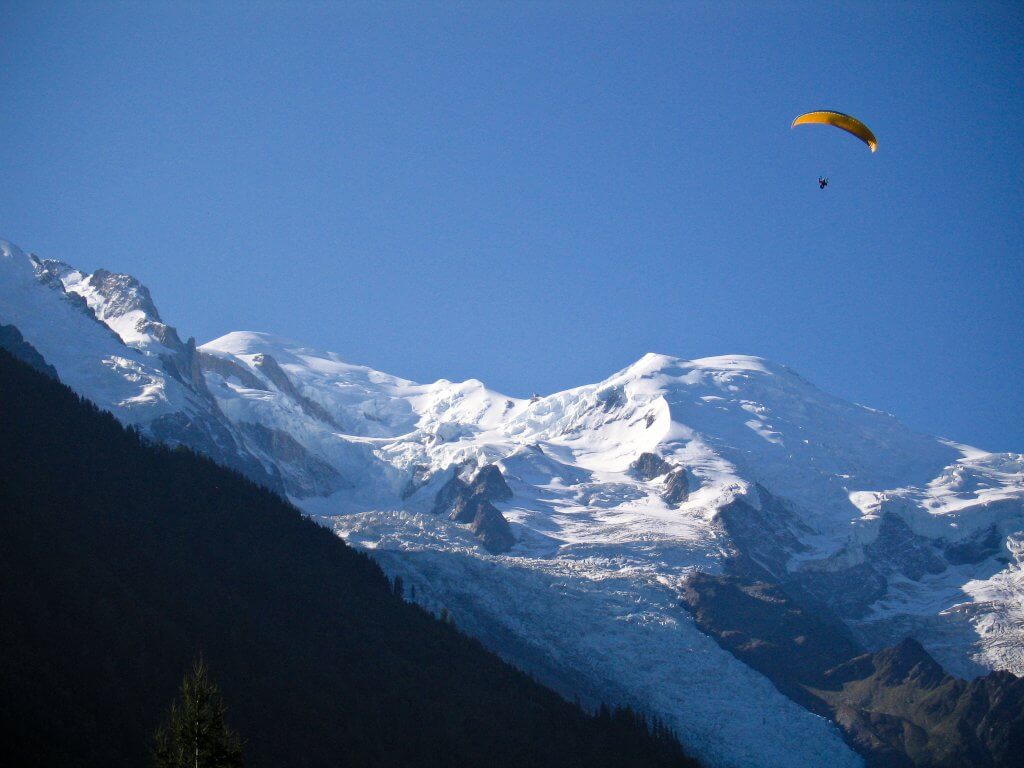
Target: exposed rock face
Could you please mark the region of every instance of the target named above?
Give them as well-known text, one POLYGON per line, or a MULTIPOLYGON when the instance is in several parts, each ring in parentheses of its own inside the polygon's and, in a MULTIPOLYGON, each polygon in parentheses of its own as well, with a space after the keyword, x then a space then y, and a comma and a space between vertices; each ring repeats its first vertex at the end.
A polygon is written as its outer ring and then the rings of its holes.
POLYGON ((459 501, 471 495, 467 484, 456 473, 436 494, 431 514, 438 515, 451 514, 459 501))
POLYGON ((97 269, 87 280, 106 301, 107 316, 120 316, 132 311, 141 311, 153 322, 163 324, 148 288, 130 275, 112 273, 104 269, 97 269))
POLYGON ((64 295, 66 300, 102 326, 124 345, 155 354, 165 372, 187 386, 210 406, 216 409, 201 372, 194 338, 183 343, 174 327, 163 322, 147 287, 131 275, 114 273, 101 268, 90 274, 82 272, 61 261, 33 259, 37 280, 64 295))
POLYGON ((487 550, 493 554, 498 554, 506 551, 514 545, 516 540, 507 521, 501 513, 488 501, 482 499, 475 502, 476 510, 469 527, 487 550))
POLYGON ((488 465, 481 468, 477 473, 471 485, 471 489, 474 496, 481 496, 491 501, 506 501, 511 499, 513 494, 499 468, 494 465, 488 465))
POLYGON ((338 429, 342 428, 330 414, 322 406, 300 393, 274 358, 270 355, 260 353, 253 358, 254 365, 282 392, 294 400, 309 415, 338 429))
POLYGON ((968 682, 948 675, 917 641, 907 638, 896 646, 865 654, 838 621, 825 612, 809 613, 796 604, 778 584, 754 581, 740 577, 697 574, 688 581, 681 600, 691 610, 699 627, 735 656, 770 678, 779 690, 807 708, 834 720, 843 730, 849 744, 863 754, 872 768, 989 768, 1012 765, 1024 751, 1024 680, 1006 672, 996 672, 968 682))
POLYGON ((651 452, 644 452, 630 466, 630 473, 638 479, 649 482, 665 475, 664 486, 661 496, 667 505, 674 508, 687 499, 689 491, 689 483, 685 470, 651 452))
POLYGON ((823 619, 820 612, 809 612, 797 605, 778 584, 735 576, 716 576, 697 572, 687 582, 682 594, 682 602, 689 608, 701 630, 715 638, 722 646, 773 681, 779 689, 801 704, 821 713, 823 709, 806 690, 806 686, 816 687, 822 684, 825 671, 864 652, 839 622, 823 619))
POLYGON ((228 359, 219 356, 198 352, 199 366, 204 370, 213 372, 228 380, 233 378, 238 380, 241 385, 251 389, 267 391, 266 385, 246 368, 228 359))
POLYGON ((0 349, 6 350, 16 358, 28 364, 36 370, 49 376, 54 379, 59 380, 58 374, 55 368, 47 363, 43 357, 32 345, 25 341, 17 326, 0 324, 0 349))
POLYGON ((353 486, 327 463, 313 456, 297 441, 287 433, 280 430, 271 429, 259 424, 252 423, 244 425, 246 436, 282 470, 284 486, 288 494, 296 498, 323 497, 353 486))
POLYGON ((645 452, 640 455, 630 466, 630 472, 640 480, 649 481, 669 472, 673 469, 673 465, 653 453, 645 452))
POLYGON ((412 475, 403 488, 400 495, 403 501, 412 496, 429 479, 429 467, 422 465, 417 465, 413 470, 412 475))
POLYGON ((940 573, 948 566, 937 552, 932 541, 914 534, 906 523, 895 514, 886 513, 882 517, 876 540, 865 548, 871 560, 879 571, 897 573, 916 581, 928 574, 940 573))
POLYGON ((432 512, 436 515, 447 514, 453 521, 468 525, 487 550, 494 554, 506 551, 514 545, 515 539, 507 520, 491 502, 512 499, 512 492, 498 467, 489 464, 479 470, 470 482, 462 481, 457 472, 436 494, 432 512))
MULTIPOLYGON (((74 268, 62 261, 53 259, 40 259, 34 253, 28 256, 32 262, 36 278, 41 283, 53 289, 64 292, 63 275, 74 272, 74 268)), ((95 319, 95 314, 90 311, 95 319)))
POLYGON ((164 369, 170 374, 187 385, 219 411, 212 396, 209 391, 202 370, 194 338, 190 337, 185 344, 181 344, 173 328, 169 328, 174 335, 173 339, 179 346, 171 352, 159 356, 163 364, 164 369))
POLYGON ((666 476, 665 487, 662 494, 662 497, 666 504, 674 508, 683 502, 688 498, 689 488, 686 472, 683 468, 677 467, 666 476))
MULTIPOLYGON (((84 301, 96 318, 120 336, 126 344, 147 348, 146 338, 167 348, 170 352, 160 357, 187 356, 187 346, 181 340, 175 328, 163 322, 147 287, 130 275, 110 272, 101 268, 90 274, 81 272, 60 261, 43 259, 40 263, 41 276, 60 283, 70 295, 84 301)), ((177 372, 183 379, 189 379, 189 364, 178 361, 177 372)))
POLYGON ((166 373, 184 384, 206 402, 207 406, 217 410, 202 373, 194 337, 183 343, 174 327, 163 322, 147 287, 131 275, 114 273, 101 268, 91 274, 82 272, 61 261, 35 259, 36 279, 55 290, 61 291, 69 302, 103 326, 124 345, 156 355, 166 373))
POLYGON ((774 496, 761 486, 757 486, 759 508, 740 497, 721 509, 717 519, 737 548, 737 554, 729 564, 734 572, 753 578, 763 578, 767 576, 783 581, 787 575, 786 565, 792 555, 805 550, 799 536, 810 531, 783 500, 774 496))
POLYGON ((998 553, 1002 548, 1003 538, 996 526, 992 526, 986 531, 980 532, 978 536, 963 542, 947 545, 945 549, 945 555, 948 562, 954 565, 973 564, 979 563, 998 553))
POLYGON ((40 283, 59 293, 67 303, 105 329, 105 331, 120 342, 124 343, 119 336, 102 321, 84 298, 78 294, 67 290, 63 281, 64 276, 76 272, 73 267, 59 260, 40 259, 34 255, 30 255, 36 278, 40 283))
POLYGON ((465 496, 460 496, 455 499, 448 517, 454 521, 463 524, 471 523, 476 515, 477 508, 484 503, 489 503, 487 500, 479 497, 465 496))
POLYGON ((813 595, 825 602, 839 615, 849 619, 857 619, 862 617, 870 610, 870 606, 885 595, 888 587, 888 580, 870 563, 861 563, 836 570, 815 570, 796 573, 787 583, 790 587, 813 595))
MULTIPOLYGON (((996 553, 1001 545, 1001 538, 990 530, 976 538, 954 545, 916 534, 899 515, 886 512, 881 517, 875 539, 864 546, 862 554, 851 548, 840 552, 829 561, 788 574, 778 571, 774 574, 790 587, 804 591, 827 603, 843 618, 858 620, 869 614, 872 605, 886 593, 892 580, 901 578, 918 581, 946 570, 950 563, 976 562, 996 553)), ((897 637, 887 642, 897 642, 897 637)))

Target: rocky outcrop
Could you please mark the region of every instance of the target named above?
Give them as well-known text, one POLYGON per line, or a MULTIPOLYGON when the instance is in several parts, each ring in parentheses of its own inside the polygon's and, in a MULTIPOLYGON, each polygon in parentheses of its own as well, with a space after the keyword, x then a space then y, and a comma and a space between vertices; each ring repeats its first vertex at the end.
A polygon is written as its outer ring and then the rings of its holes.
POLYGON ((744 498, 737 498, 719 510, 717 520, 735 546, 735 556, 729 563, 729 571, 751 578, 771 578, 785 580, 788 574, 787 563, 794 554, 804 551, 805 547, 801 542, 801 536, 811 532, 787 502, 771 494, 762 486, 756 484, 757 506, 744 498))
POLYGON ((133 311, 140 311, 153 323, 163 324, 148 288, 130 275, 113 273, 101 268, 92 273, 86 280, 105 300, 104 309, 105 316, 112 317, 123 315, 133 311))
POLYGON ((436 515, 447 515, 455 522, 467 524, 488 551, 494 554, 506 551, 514 545, 515 538, 507 521, 498 509, 493 505, 492 501, 506 501, 512 498, 512 492, 498 467, 494 465, 488 465, 478 470, 471 481, 463 481, 456 470, 451 479, 436 494, 432 511, 436 515))
POLYGON ((344 489, 351 488, 352 484, 339 474, 332 466, 310 454, 301 444, 285 432, 254 423, 245 423, 243 427, 246 437, 254 443, 256 448, 270 458, 281 471, 285 490, 294 498, 324 497, 344 489))
MULTIPOLYGON (((783 577, 787 586, 801 589, 827 603, 843 618, 858 620, 870 614, 874 603, 886 594, 892 580, 903 578, 918 582, 928 576, 942 573, 951 563, 976 561, 996 553, 1003 540, 990 529, 962 543, 951 545, 941 540, 932 539, 915 533, 899 515, 888 512, 881 515, 874 540, 867 544, 848 547, 826 561, 809 565, 783 577), (856 550, 862 545, 862 553, 856 550)), ((895 642, 899 637, 887 641, 895 642)))
POLYGON ((431 512, 435 515, 451 515, 459 501, 470 496, 469 486, 461 479, 456 471, 450 480, 445 483, 436 494, 431 512))
POLYGON ((402 501, 406 500, 415 494, 429 479, 429 466, 420 464, 414 467, 411 475, 401 490, 400 494, 402 501))
POLYGON ((649 481, 661 476, 669 472, 673 469, 673 465, 653 453, 645 452, 640 455, 630 466, 630 473, 638 479, 645 481, 649 481))
POLYGON ((683 502, 687 500, 689 492, 689 485, 686 472, 682 467, 677 467, 666 476, 665 485, 664 489, 662 493, 662 498, 668 506, 674 508, 683 502))
POLYGON ((944 548, 945 556, 948 562, 954 565, 977 564, 999 553, 1003 548, 1003 537, 997 527, 993 525, 987 529, 979 532, 974 536, 963 541, 947 544, 944 548))
POLYGON ((252 358, 255 366, 278 390, 292 399, 310 416, 339 429, 344 429, 324 407, 299 392, 275 359, 269 354, 259 353, 252 358))
POLYGON ((947 674, 916 640, 908 638, 895 646, 868 654, 851 638, 839 620, 827 612, 803 610, 779 584, 737 577, 696 574, 686 583, 681 601, 692 613, 699 628, 735 656, 769 678, 781 692, 812 711, 834 720, 842 729, 849 744, 862 754, 871 768, 988 768, 1013 765, 1024 751, 1024 680, 1006 672, 994 672, 970 682, 947 674))
MULTIPOLYGON (((178 346, 168 353, 159 355, 165 371, 188 386, 214 407, 216 407, 214 399, 208 389, 202 369, 194 338, 190 337, 184 345, 178 342, 178 346)), ((177 341, 176 331, 170 328, 175 335, 173 340, 177 341)))
POLYGON ((483 498, 466 495, 460 495, 455 500, 448 515, 450 519, 457 523, 466 524, 470 523, 475 517, 478 506, 488 502, 483 498))
POLYGON ((686 500, 689 493, 689 483, 685 469, 665 460, 653 453, 644 452, 630 465, 629 471, 636 478, 643 481, 651 481, 663 476, 665 477, 661 497, 668 506, 674 508, 686 500))
POLYGON ((36 279, 42 284, 61 295, 68 304, 103 328, 105 332, 122 344, 123 340, 99 318, 83 297, 76 293, 67 291, 63 282, 63 276, 77 271, 69 265, 59 260, 40 259, 34 255, 30 255, 36 279))
POLYGON ((198 352, 199 364, 202 370, 209 371, 219 375, 226 380, 234 378, 245 388, 263 391, 269 391, 264 383, 247 368, 231 360, 207 353, 198 352))
POLYGON ((67 301, 101 325, 121 343, 157 355, 166 374, 184 384, 210 405, 214 405, 201 371, 194 338, 183 343, 174 327, 163 322, 147 287, 132 276, 99 269, 92 273, 84 273, 61 261, 33 259, 36 277, 42 283, 63 294, 67 301))
POLYGON ((876 540, 865 547, 868 560, 873 563, 878 570, 884 573, 899 574, 915 581, 919 580, 927 574, 941 573, 948 566, 936 550, 933 540, 915 534, 901 517, 891 513, 886 513, 882 516, 876 540))
POLYGON ((16 358, 26 363, 36 370, 49 376, 56 380, 60 380, 55 368, 47 363, 43 357, 32 345, 25 341, 17 326, 0 324, 0 349, 4 349, 16 358))
POLYGON ((685 585, 680 599, 693 615, 698 627, 736 657, 771 679, 779 689, 802 705, 822 713, 824 709, 806 689, 824 683, 823 672, 864 652, 839 621, 823 618, 823 613, 804 610, 776 583, 737 576, 695 573, 685 585))
POLYGON ((491 501, 506 501, 511 499, 513 494, 500 469, 494 465, 486 465, 477 472, 470 486, 470 490, 474 496, 479 496, 491 501))
MULTIPOLYGON (((181 341, 175 328, 163 322, 147 287, 131 275, 111 272, 101 268, 90 274, 81 272, 60 261, 44 260, 41 264, 48 274, 58 278, 69 294, 85 301, 97 319, 110 327, 112 322, 136 312, 133 331, 151 338, 170 351, 170 357, 187 354, 187 345, 181 341)), ((189 364, 182 365, 180 361, 176 367, 183 378, 188 378, 189 364)), ((131 339, 124 339, 125 343, 132 343, 131 339)))
POLYGON ((506 519, 488 500, 478 500, 473 518, 469 524, 472 531, 490 553, 499 554, 508 550, 515 544, 516 540, 506 519))

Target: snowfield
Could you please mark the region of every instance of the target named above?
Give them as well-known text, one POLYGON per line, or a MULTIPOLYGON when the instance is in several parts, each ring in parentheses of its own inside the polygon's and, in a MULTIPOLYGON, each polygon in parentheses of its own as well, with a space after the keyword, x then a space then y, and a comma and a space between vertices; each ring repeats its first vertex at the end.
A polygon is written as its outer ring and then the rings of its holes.
MULTIPOLYGON (((0 252, 0 323, 16 325, 70 386, 144 430, 170 412, 218 425, 219 447, 278 482, 296 505, 376 557, 389 574, 402 576, 408 595, 433 611, 447 610, 461 628, 572 698, 626 703, 665 717, 696 755, 719 766, 861 765, 830 723, 793 704, 762 677, 699 632, 679 601, 680 586, 694 570, 721 573, 742 556, 778 581, 798 583, 823 598, 866 645, 875 649, 913 635, 952 673, 969 677, 994 668, 1024 674, 1024 455, 990 453, 910 431, 893 416, 824 394, 790 369, 760 358, 735 355, 688 361, 651 353, 599 383, 531 399, 509 398, 476 381, 416 384, 268 334, 235 332, 191 350, 158 318, 147 291, 125 275, 84 274, 2 244, 0 252), (433 513, 438 493, 455 475, 468 479, 487 464, 499 467, 513 495, 494 504, 508 522, 517 543, 501 553, 489 552, 467 526, 433 513), (649 478, 630 467, 646 453, 660 457, 669 469, 649 478), (181 370, 185 357, 195 365, 192 379, 181 370)), ((189 443, 187 429, 173 438, 189 443)))

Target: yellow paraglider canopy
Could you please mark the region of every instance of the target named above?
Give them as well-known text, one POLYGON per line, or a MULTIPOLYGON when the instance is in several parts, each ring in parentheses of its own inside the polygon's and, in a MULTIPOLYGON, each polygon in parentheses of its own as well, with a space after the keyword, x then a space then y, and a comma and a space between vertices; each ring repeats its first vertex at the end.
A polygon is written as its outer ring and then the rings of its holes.
POLYGON ((877 148, 877 139, 869 128, 857 119, 849 115, 839 112, 823 110, 810 112, 798 116, 793 122, 791 127, 804 124, 825 124, 834 126, 846 131, 857 137, 869 147, 873 154, 877 148))

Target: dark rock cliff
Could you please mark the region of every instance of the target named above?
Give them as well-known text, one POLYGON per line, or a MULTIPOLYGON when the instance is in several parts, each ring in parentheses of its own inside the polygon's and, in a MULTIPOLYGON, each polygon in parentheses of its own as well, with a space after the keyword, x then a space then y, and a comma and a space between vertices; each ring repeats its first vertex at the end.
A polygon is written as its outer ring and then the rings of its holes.
POLYGON ((467 525, 490 553, 496 554, 506 551, 514 545, 515 538, 507 521, 498 509, 493 505, 493 501, 506 501, 512 498, 512 492, 498 467, 494 465, 487 465, 478 470, 471 481, 463 481, 456 470, 451 479, 436 494, 432 511, 436 515, 447 515, 456 522, 467 525))
POLYGON ((665 476, 664 485, 661 496, 667 505, 674 508, 687 499, 689 492, 689 483, 685 469, 674 464, 650 452, 644 452, 630 466, 630 473, 639 480, 650 481, 665 476))

